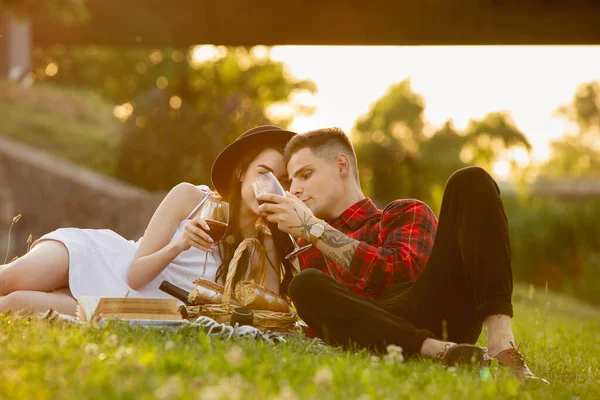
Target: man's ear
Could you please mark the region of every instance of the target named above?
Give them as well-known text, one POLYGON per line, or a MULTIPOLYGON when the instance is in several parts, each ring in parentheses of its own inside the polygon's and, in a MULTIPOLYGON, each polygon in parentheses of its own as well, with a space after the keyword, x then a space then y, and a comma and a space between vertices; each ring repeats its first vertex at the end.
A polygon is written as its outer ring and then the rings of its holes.
POLYGON ((336 167, 341 177, 345 178, 350 174, 351 166, 349 158, 344 154, 342 153, 336 157, 336 167))

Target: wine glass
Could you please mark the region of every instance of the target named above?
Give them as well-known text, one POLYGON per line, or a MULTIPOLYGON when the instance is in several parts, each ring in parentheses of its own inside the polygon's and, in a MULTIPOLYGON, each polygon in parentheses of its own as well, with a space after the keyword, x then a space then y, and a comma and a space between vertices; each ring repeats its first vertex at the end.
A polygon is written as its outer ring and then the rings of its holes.
MULTIPOLYGON (((285 196, 285 191, 277 179, 272 172, 268 172, 259 176, 252 184, 253 189, 256 196, 267 193, 276 194, 276 195, 285 196)), ((294 238, 291 234, 288 234, 295 250, 284 257, 289 259, 312 247, 312 245, 308 244, 302 247, 299 246, 294 238)), ((257 201, 261 204, 266 203, 266 201, 257 201)))
MULTIPOLYGON (((223 239, 228 228, 229 214, 229 204, 221 198, 215 195, 210 195, 202 205, 198 213, 198 217, 204 220, 211 230, 206 231, 216 244, 220 243, 223 239)), ((208 252, 206 252, 204 263, 202 276, 205 277, 206 265, 208 256, 208 252)))

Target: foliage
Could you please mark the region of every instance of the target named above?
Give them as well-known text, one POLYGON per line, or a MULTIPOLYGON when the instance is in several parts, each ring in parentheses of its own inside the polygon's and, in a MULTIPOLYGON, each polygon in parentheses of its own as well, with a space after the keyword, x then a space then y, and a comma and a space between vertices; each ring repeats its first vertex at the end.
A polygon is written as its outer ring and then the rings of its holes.
POLYGON ((600 150, 584 143, 584 139, 577 135, 567 134, 565 136, 551 143, 552 155, 548 161, 543 167, 540 175, 547 177, 596 177, 600 176, 600 150))
POLYGON ((157 82, 162 76, 165 80, 165 86, 174 91, 180 91, 187 89, 185 80, 189 66, 188 54, 180 49, 150 49, 139 47, 116 48, 101 46, 66 47, 61 45, 57 45, 51 48, 45 49, 38 48, 34 50, 33 62, 37 80, 49 82, 60 85, 87 89, 99 96, 116 104, 123 104, 147 90, 157 87, 157 82), (48 75, 45 71, 49 64, 56 65, 56 74, 48 75))
POLYGON ((396 198, 413 197, 436 203, 447 179, 455 170, 470 165, 478 165, 489 171, 493 163, 502 155, 502 151, 520 145, 529 151, 531 146, 524 134, 519 130, 506 112, 494 112, 487 114, 482 120, 472 120, 466 132, 457 132, 450 119, 441 128, 428 137, 424 133, 425 121, 423 115, 426 106, 423 97, 412 90, 409 80, 405 80, 390 87, 384 96, 375 103, 369 112, 358 119, 353 130, 353 136, 365 191, 381 203, 386 203, 396 198))
POLYGON ((464 150, 469 153, 468 161, 489 171, 491 170, 493 162, 499 158, 502 149, 508 149, 512 147, 519 146, 524 147, 527 151, 531 151, 531 146, 524 133, 519 130, 511 119, 509 114, 505 112, 490 112, 481 120, 471 120, 469 126, 465 132, 466 138, 464 150))
POLYGON ((85 4, 85 0, 0 0, 0 16, 5 13, 21 18, 29 18, 38 15, 44 15, 46 19, 57 21, 67 25, 84 22, 89 17, 87 8, 85 4))
POLYGON ((119 149, 116 177, 136 185, 152 190, 167 190, 180 181, 208 184, 210 168, 217 153, 240 134, 254 125, 272 123, 286 127, 294 116, 312 111, 299 106, 286 115, 268 115, 269 107, 289 104, 292 95, 300 91, 314 92, 316 88, 312 82, 297 80, 288 75, 283 64, 255 56, 245 48, 218 48, 218 56, 203 62, 195 61, 188 52, 177 49, 146 49, 134 48, 120 49, 94 46, 68 49, 59 46, 47 51, 39 49, 35 51, 35 63, 38 77, 60 84, 86 88, 120 105, 116 111, 124 121, 123 135, 119 149), (59 72, 48 77, 43 68, 53 63, 59 72))
POLYGON ((551 142, 552 152, 551 157, 542 170, 542 174, 546 176, 600 176, 600 82, 588 82, 579 86, 570 104, 559 107, 556 114, 565 118, 576 126, 576 132, 566 132, 563 138, 551 142))
POLYGON ((352 136, 355 144, 361 175, 367 191, 375 199, 385 202, 395 198, 405 197, 409 195, 413 197, 422 198, 422 188, 419 182, 419 149, 424 140, 423 130, 424 124, 423 112, 425 107, 424 98, 412 90, 410 80, 406 80, 391 86, 381 99, 376 102, 368 113, 358 118, 354 127, 352 136))
POLYGON ((438 211, 441 207, 441 201, 445 185, 449 177, 456 171, 467 166, 460 158, 461 153, 466 140, 465 136, 460 134, 455 128, 452 121, 449 120, 422 144, 420 154, 421 163, 420 164, 423 170, 423 180, 428 187, 428 196, 426 196, 427 202, 434 211, 438 211))
POLYGON ((600 396, 597 383, 600 376, 600 342, 597 337, 600 326, 600 312, 571 299, 517 286, 514 297, 515 315, 513 326, 517 342, 532 370, 550 381, 552 385, 521 384, 507 372, 492 366, 491 374, 462 367, 448 368, 432 361, 416 360, 399 363, 388 357, 378 357, 363 351, 320 350, 315 344, 291 337, 286 344, 272 345, 265 342, 238 340, 232 342, 208 338, 204 333, 193 328, 171 331, 137 328, 115 322, 103 327, 69 325, 60 321, 47 321, 34 318, 0 315, 0 398, 108 398, 115 399, 142 398, 171 399, 189 398, 232 399, 375 399, 380 398, 449 399, 458 398, 479 399, 500 398, 524 399, 537 398, 592 399, 600 396))
POLYGON ((572 103, 568 105, 564 105, 558 108, 557 113, 564 116, 569 120, 578 124, 581 133, 597 130, 600 126, 600 82, 592 81, 583 84, 579 86, 574 96, 572 103))
POLYGON ((553 289, 566 291, 593 303, 600 304, 600 296, 597 289, 600 284, 600 233, 597 222, 600 218, 600 204, 593 200, 565 204, 541 199, 528 199, 521 201, 513 199, 504 201, 511 230, 511 245, 512 249, 514 278, 520 281, 531 282, 539 286, 547 284, 553 289))

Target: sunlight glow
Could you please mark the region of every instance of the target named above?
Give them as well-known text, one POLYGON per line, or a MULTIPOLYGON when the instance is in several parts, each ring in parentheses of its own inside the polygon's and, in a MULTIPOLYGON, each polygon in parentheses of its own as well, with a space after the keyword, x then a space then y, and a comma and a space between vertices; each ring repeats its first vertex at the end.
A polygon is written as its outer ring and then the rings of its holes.
POLYGON ((168 87, 168 78, 167 78, 164 76, 159 76, 156 81, 156 86, 161 89, 164 89, 168 87))
POLYGON ((161 52, 157 50, 156 50, 152 52, 149 57, 152 64, 158 64, 163 61, 163 56, 161 52))
POLYGON ((216 46, 212 45, 198 45, 193 47, 191 51, 192 57, 192 64, 200 64, 207 61, 215 61, 219 58, 219 52, 216 46))
POLYGON ((121 105, 119 105, 114 107, 113 112, 114 116, 120 120, 122 122, 126 121, 130 116, 133 113, 134 109, 133 105, 130 103, 125 103, 121 105))
MULTIPOLYGON (((457 130, 465 129, 470 119, 480 119, 490 112, 504 110, 509 111, 518 128, 524 132, 533 146, 532 160, 538 162, 545 160, 549 157, 549 141, 564 134, 565 120, 553 114, 558 107, 571 101, 579 84, 600 79, 600 46, 329 46, 276 46, 271 49, 270 55, 272 59, 286 63, 291 74, 297 78, 313 80, 319 88, 314 100, 316 111, 312 116, 296 116, 290 129, 301 132, 329 126, 338 126, 350 134, 356 119, 367 112, 374 101, 380 98, 392 84, 410 77, 413 90, 424 97, 426 105, 424 117, 435 128, 440 127, 447 119, 452 119, 457 130)), ((519 166, 523 162, 524 156, 513 156, 519 166)))
POLYGON ((45 74, 50 77, 55 76, 58 72, 58 66, 57 64, 52 62, 47 65, 45 69, 45 74))
POLYGON ((170 106, 174 109, 178 109, 180 108, 182 104, 182 100, 181 97, 174 95, 176 96, 172 96, 169 101, 170 106))
POLYGON ((269 105, 265 111, 268 118, 276 120, 277 119, 284 119, 292 117, 294 110, 292 104, 282 103, 274 103, 269 105))
POLYGON ((511 148, 509 151, 509 157, 510 159, 515 161, 515 162, 520 168, 524 167, 530 163, 530 158, 527 152, 524 148, 520 147, 514 147, 516 148, 511 148))
POLYGON ((258 59, 268 59, 270 55, 270 49, 265 46, 259 45, 251 48, 250 53, 253 58, 258 59))
POLYGON ((511 165, 509 161, 505 160, 501 160, 496 162, 492 165, 492 172, 494 176, 498 179, 499 179, 503 180, 509 177, 511 170, 511 165))
POLYGON ((171 59, 175 62, 178 63, 182 62, 185 58, 185 56, 183 52, 179 50, 174 50, 171 55, 171 59))

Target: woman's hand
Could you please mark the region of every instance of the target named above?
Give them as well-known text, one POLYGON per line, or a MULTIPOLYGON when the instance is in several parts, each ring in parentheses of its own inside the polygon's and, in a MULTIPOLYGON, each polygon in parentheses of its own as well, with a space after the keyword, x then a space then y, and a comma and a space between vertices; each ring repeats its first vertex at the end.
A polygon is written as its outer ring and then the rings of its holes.
POLYGON ((208 252, 212 252, 215 247, 214 241, 207 232, 211 229, 206 222, 200 218, 193 218, 184 228, 184 233, 178 241, 179 248, 183 251, 187 250, 193 246, 201 250, 208 252))

